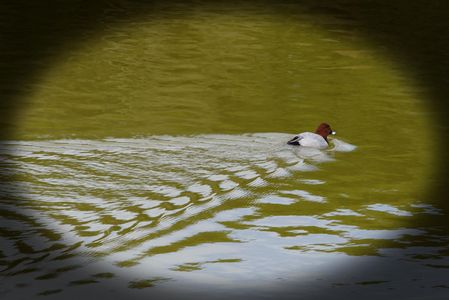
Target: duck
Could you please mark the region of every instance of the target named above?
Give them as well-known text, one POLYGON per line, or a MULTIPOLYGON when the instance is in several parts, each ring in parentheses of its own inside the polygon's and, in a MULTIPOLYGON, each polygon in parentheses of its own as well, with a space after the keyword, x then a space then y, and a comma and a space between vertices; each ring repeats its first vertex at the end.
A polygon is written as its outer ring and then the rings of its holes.
POLYGON ((329 143, 327 137, 330 135, 334 135, 337 133, 332 130, 329 124, 325 123, 321 123, 317 128, 314 133, 310 132, 304 132, 297 135, 287 142, 288 145, 308 147, 313 148, 320 149, 324 149, 328 147, 329 143))

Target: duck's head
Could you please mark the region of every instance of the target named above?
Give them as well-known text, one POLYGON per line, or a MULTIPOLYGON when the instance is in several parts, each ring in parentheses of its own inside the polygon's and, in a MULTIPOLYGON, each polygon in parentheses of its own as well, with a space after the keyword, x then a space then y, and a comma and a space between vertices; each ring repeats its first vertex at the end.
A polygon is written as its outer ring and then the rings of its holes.
POLYGON ((321 123, 316 130, 315 133, 321 135, 327 142, 327 136, 330 135, 335 135, 336 133, 336 132, 332 130, 329 124, 325 123, 321 123))

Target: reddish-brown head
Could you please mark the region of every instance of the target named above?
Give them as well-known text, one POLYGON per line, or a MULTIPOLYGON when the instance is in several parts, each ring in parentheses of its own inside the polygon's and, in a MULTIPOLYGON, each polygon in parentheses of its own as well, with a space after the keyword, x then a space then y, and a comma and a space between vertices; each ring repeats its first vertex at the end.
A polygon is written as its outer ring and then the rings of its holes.
POLYGON ((331 134, 335 134, 335 133, 331 128, 329 124, 325 123, 321 123, 316 130, 315 133, 321 135, 327 142, 327 136, 331 134))

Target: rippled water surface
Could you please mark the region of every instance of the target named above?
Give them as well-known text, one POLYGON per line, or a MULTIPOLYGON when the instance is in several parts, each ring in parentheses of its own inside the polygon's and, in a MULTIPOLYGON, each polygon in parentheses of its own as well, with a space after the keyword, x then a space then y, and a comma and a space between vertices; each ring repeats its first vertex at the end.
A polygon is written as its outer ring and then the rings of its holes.
POLYGON ((434 291, 440 295, 448 286, 447 234, 417 221, 423 215, 444 219, 442 212, 425 196, 434 170, 431 115, 423 104, 424 91, 398 68, 382 49, 373 47, 349 29, 342 29, 351 19, 313 19, 306 14, 288 13, 288 5, 280 15, 264 7, 201 6, 194 8, 181 5, 168 8, 157 17, 142 17, 126 22, 107 22, 123 7, 111 5, 101 33, 88 33, 57 58, 57 63, 45 69, 39 79, 24 87, 26 105, 15 125, 15 139, 1 142, 1 253, 2 294, 8 299, 30 298, 38 295, 57 299, 95 294, 115 297, 122 293, 144 298, 159 292, 168 295, 182 290, 185 297, 211 296, 227 298, 234 296, 268 297, 282 292, 285 297, 297 297, 291 286, 300 287, 305 295, 330 287, 337 290, 348 286, 383 293, 413 282, 410 292, 434 291), (312 130, 324 120, 338 133, 326 151, 288 146, 285 142, 295 133, 312 130), (383 274, 380 266, 398 263, 398 273, 383 274), (362 275, 351 275, 349 265, 367 269, 362 275), (431 281, 424 275, 437 274, 431 281))

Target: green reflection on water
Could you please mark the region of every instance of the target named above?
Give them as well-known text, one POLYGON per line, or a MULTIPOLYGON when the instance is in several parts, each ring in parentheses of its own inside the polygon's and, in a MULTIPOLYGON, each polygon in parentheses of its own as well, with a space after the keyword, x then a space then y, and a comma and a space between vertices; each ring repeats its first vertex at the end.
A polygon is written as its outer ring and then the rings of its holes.
MULTIPOLYGON (((362 40, 349 32, 337 33, 322 30, 316 23, 309 23, 306 17, 272 15, 262 9, 245 15, 201 12, 198 16, 150 21, 142 20, 123 27, 112 27, 99 38, 93 39, 70 51, 37 82, 32 86, 33 92, 19 122, 18 138, 103 137, 123 137, 156 134, 232 133, 255 132, 294 132, 314 129, 319 122, 328 120, 343 136, 358 144, 369 142, 380 147, 387 137, 392 149, 411 142, 410 135, 421 137, 430 130, 425 123, 425 111, 411 82, 380 52, 372 49, 362 40)), ((405 155, 402 150, 395 155, 405 155)))

